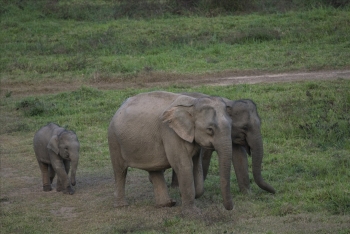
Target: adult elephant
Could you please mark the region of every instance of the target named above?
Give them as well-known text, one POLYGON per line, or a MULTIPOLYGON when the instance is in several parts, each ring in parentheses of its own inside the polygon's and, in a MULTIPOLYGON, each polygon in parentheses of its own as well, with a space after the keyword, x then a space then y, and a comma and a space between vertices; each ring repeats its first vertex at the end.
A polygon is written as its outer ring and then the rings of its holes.
POLYGON ((198 98, 167 92, 157 91, 155 92, 144 93, 128 98, 117 111, 111 121, 108 130, 108 141, 111 160, 114 172, 116 187, 116 207, 126 206, 127 202, 125 198, 125 181, 128 167, 143 169, 149 172, 150 179, 153 184, 155 197, 157 206, 172 206, 176 203, 169 197, 167 186, 164 177, 164 170, 171 167, 177 173, 181 195, 183 213, 197 213, 201 212, 194 204, 195 199, 203 194, 203 175, 201 161, 199 152, 201 148, 215 149, 218 153, 221 188, 224 207, 228 210, 234 209, 230 191, 230 173, 232 152, 231 129, 231 119, 228 115, 227 106, 221 97, 202 97, 198 98))
MULTIPOLYGON (((252 100, 245 99, 234 101, 224 98, 223 97, 224 102, 231 108, 227 109, 232 120, 231 132, 232 142, 232 160, 240 191, 244 193, 250 193, 250 183, 248 169, 248 162, 247 153, 252 156, 253 179, 261 189, 274 194, 275 190, 272 186, 265 182, 261 174, 261 168, 263 156, 263 145, 261 133, 261 122, 256 105, 252 100)), ((201 153, 204 177, 204 181, 207 175, 213 151, 212 149, 208 149, 202 148, 201 153)), ((204 97, 209 97, 208 95, 197 93, 184 93, 182 94, 197 98, 204 97)), ((177 182, 176 172, 173 171, 172 182, 172 187, 178 186, 178 180, 177 182)))

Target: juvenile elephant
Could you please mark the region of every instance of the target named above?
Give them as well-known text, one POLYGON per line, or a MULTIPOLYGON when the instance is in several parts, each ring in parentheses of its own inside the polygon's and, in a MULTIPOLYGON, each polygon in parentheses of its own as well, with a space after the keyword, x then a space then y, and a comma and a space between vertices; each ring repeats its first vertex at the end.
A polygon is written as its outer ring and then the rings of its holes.
POLYGON ((80 143, 75 133, 67 130, 53 123, 51 123, 39 129, 36 133, 33 140, 35 154, 42 174, 43 186, 43 191, 52 191, 51 185, 56 173, 57 173, 57 186, 56 190, 59 192, 61 191, 65 194, 73 194, 74 192, 71 186, 76 184, 75 177, 78 163, 80 143), (70 168, 70 164, 72 164, 71 176, 71 180, 69 181, 68 175, 70 168))
POLYGON ((159 91, 155 92, 144 93, 131 97, 117 110, 110 123, 108 130, 108 141, 111 160, 114 172, 116 187, 116 207, 126 206, 127 202, 125 198, 125 181, 128 167, 138 168, 148 171, 154 189, 155 199, 157 206, 172 206, 176 203, 169 196, 167 187, 163 173, 165 169, 172 167, 178 175, 179 187, 181 194, 183 213, 196 213, 200 212, 194 203, 195 198, 203 195, 203 175, 201 161, 199 152, 201 147, 210 149, 214 149, 218 152, 220 172, 221 189, 224 206, 228 211, 234 208, 230 192, 230 173, 232 152, 231 129, 231 120, 226 109, 228 108, 221 98, 211 97, 195 98, 183 95, 159 91))
MULTIPOLYGON (((250 193, 250 183, 248 171, 248 164, 247 153, 252 156, 252 160, 253 176, 256 183, 259 187, 271 193, 275 194, 275 189, 263 180, 261 173, 261 168, 263 156, 263 145, 261 133, 261 121, 257 111, 257 108, 255 104, 252 100, 246 99, 234 101, 224 98, 223 97, 224 102, 231 107, 227 109, 232 120, 232 128, 231 132, 232 142, 232 160, 239 188, 242 193, 250 193)), ((205 179, 207 175, 213 150, 202 148, 201 153, 204 178, 205 179)), ((197 93, 184 93, 182 94, 198 98, 201 97, 208 97, 208 95, 197 93)), ((173 170, 172 187, 178 186, 178 182, 176 176, 176 174, 173 170)))

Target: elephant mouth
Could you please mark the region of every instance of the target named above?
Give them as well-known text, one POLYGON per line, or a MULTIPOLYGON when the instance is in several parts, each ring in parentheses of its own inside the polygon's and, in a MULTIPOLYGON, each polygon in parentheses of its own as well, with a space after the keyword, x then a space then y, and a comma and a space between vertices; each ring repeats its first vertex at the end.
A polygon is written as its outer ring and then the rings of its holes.
POLYGON ((215 150, 215 148, 214 147, 202 146, 201 147, 208 150, 215 150))
POLYGON ((68 157, 70 156, 65 156, 67 157, 63 157, 64 160, 70 161, 72 160, 68 157))

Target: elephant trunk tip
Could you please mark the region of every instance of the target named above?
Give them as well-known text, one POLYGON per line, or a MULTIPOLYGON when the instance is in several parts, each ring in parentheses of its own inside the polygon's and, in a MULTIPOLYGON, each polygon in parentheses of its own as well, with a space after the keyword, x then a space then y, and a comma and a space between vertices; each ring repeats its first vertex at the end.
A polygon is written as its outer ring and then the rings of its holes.
POLYGON ((276 192, 274 188, 270 185, 264 181, 260 182, 256 182, 259 187, 264 190, 270 193, 275 194, 276 192))
POLYGON ((265 190, 269 192, 271 193, 274 194, 276 193, 275 189, 271 186, 268 186, 270 187, 265 190))
POLYGON ((264 181, 264 180, 261 175, 261 173, 257 173, 253 171, 253 174, 254 180, 259 187, 264 190, 270 193, 275 194, 276 192, 275 190, 271 185, 264 181))

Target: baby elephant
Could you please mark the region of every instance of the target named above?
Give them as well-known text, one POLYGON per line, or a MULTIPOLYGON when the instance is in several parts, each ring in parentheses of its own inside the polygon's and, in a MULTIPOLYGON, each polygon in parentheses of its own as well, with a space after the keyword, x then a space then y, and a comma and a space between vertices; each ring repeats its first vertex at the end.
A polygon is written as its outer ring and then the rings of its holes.
POLYGON ((53 123, 50 123, 39 130, 35 133, 33 141, 35 154, 42 174, 43 186, 43 191, 52 191, 51 185, 56 173, 57 173, 57 192, 61 191, 65 194, 73 194, 74 192, 71 186, 76 184, 75 178, 78 162, 80 144, 75 133, 67 130, 53 123), (71 176, 71 180, 69 181, 68 175, 70 168, 70 164, 72 164, 71 176))

